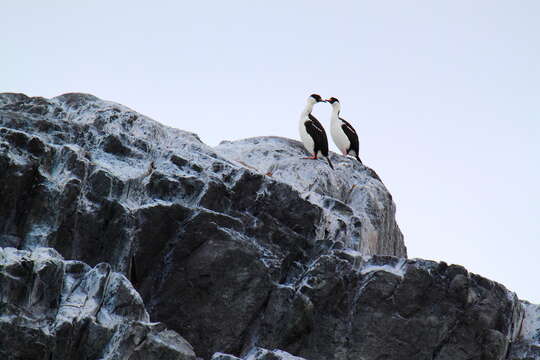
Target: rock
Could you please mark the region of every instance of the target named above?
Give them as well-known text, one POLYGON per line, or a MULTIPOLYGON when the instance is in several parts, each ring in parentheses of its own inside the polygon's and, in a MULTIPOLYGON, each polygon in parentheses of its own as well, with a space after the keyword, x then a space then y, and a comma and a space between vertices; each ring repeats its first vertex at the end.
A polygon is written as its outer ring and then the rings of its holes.
POLYGON ((5 255, 0 286, 0 355, 9 358, 84 358, 187 358, 260 359, 423 359, 524 359, 539 356, 535 306, 522 303, 505 287, 468 272, 464 267, 421 260, 407 260, 403 237, 395 221, 395 203, 376 172, 352 160, 331 154, 337 171, 331 171, 326 163, 299 159, 306 154, 299 142, 285 138, 265 137, 223 143, 214 149, 202 143, 196 135, 162 125, 123 106, 85 94, 67 94, 51 99, 33 98, 20 94, 0 94, 0 247, 5 255))
POLYGON ((243 360, 235 356, 217 352, 219 353, 215 353, 212 357, 211 360, 243 360))
POLYGON ((325 230, 334 241, 342 241, 347 247, 359 250, 366 255, 385 254, 406 257, 406 250, 402 235, 395 221, 395 205, 390 194, 374 171, 360 164, 356 160, 331 153, 331 159, 337 170, 331 170, 324 161, 305 160, 301 158, 308 155, 303 145, 299 141, 278 137, 258 137, 236 141, 224 141, 215 149, 219 154, 260 173, 269 175, 273 179, 291 186, 312 203, 323 209, 323 219, 325 230))
POLYGON ((284 351, 280 350, 275 350, 271 351, 266 349, 255 347, 247 355, 242 358, 239 358, 231 355, 220 353, 216 353, 212 356, 211 360, 306 360, 292 355, 284 351))
POLYGON ((120 359, 133 358, 156 359, 196 359, 191 345, 175 332, 167 329, 163 324, 151 323, 140 296, 123 275, 113 272, 108 264, 102 263, 92 268, 79 261, 65 261, 55 250, 48 248, 37 248, 32 251, 18 250, 11 248, 0 248, 0 355, 2 359, 120 359))
POLYGON ((540 359, 540 306, 524 301, 522 303, 524 311, 524 318, 517 329, 519 333, 516 340, 512 343, 507 360, 535 360, 540 359))
MULTIPOLYGON (((67 94, 49 100, 4 93, 0 98, 0 141, 6 150, 0 153, 0 197, 5 200, 0 205, 0 245, 31 249, 37 246, 54 247, 66 258, 82 261, 92 266, 105 262, 132 280, 143 297, 153 320, 166 322, 175 330, 182 331, 202 356, 207 357, 217 351, 237 353, 243 347, 248 330, 260 313, 276 283, 291 281, 300 275, 310 261, 328 248, 341 248, 348 236, 354 233, 354 241, 346 241, 348 245, 366 254, 406 255, 402 237, 393 217, 395 209, 388 192, 370 169, 342 168, 341 174, 359 172, 336 193, 332 189, 334 179, 327 184, 328 194, 320 186, 308 192, 277 176, 269 177, 263 172, 227 159, 221 146, 216 150, 205 145, 193 134, 164 126, 123 106, 84 94, 67 94), (373 219, 384 212, 386 220, 378 226, 373 219), (340 193, 351 192, 348 201, 340 193)), ((296 161, 298 142, 283 142, 283 163, 297 162, 298 170, 313 177, 312 163, 296 161)), ((268 138, 268 146, 274 146, 274 138, 268 138)), ((270 152, 267 158, 276 159, 270 152)))
POLYGON ((509 346, 517 338, 516 325, 523 320, 523 312, 518 298, 500 285, 470 273, 456 273, 452 267, 443 267, 434 262, 375 256, 366 259, 359 265, 329 253, 319 258, 295 285, 275 290, 270 296, 269 302, 255 335, 257 345, 266 348, 278 348, 308 359, 485 359, 505 359, 509 346), (449 296, 456 278, 464 276, 468 283, 468 297, 464 303, 449 296))

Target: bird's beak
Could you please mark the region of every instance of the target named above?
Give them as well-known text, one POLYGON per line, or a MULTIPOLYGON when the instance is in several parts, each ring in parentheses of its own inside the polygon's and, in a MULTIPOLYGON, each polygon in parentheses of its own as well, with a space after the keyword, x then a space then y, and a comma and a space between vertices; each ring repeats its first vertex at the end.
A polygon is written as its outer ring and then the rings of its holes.
POLYGON ((329 102, 329 99, 324 99, 323 102, 329 102))

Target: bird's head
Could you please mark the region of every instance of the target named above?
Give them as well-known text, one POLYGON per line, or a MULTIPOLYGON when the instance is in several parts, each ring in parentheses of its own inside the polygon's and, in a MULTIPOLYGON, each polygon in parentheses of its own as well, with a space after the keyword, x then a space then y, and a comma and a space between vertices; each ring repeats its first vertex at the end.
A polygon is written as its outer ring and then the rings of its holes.
POLYGON ((327 102, 331 104, 333 108, 338 110, 338 112, 341 108, 341 107, 340 103, 338 99, 334 97, 332 97, 330 98, 325 100, 325 102, 327 102))
POLYGON ((320 95, 316 94, 311 94, 308 98, 308 102, 312 103, 313 104, 320 102, 323 102, 323 100, 320 95))
POLYGON ((338 103, 339 103, 339 100, 337 98, 333 97, 330 98, 325 100, 325 102, 327 102, 331 104, 338 103))

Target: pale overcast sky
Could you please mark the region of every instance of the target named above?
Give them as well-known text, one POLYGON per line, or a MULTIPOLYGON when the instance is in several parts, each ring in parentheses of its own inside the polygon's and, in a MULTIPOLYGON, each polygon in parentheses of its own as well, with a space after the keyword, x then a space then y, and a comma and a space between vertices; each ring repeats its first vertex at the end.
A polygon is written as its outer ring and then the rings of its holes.
MULTIPOLYGON (((540 304, 539 270, 540 238, 540 1, 232 1, 225 1, 4 1, 0 7, 1 53, 0 91, 22 92, 32 96, 53 97, 66 92, 87 92, 108 100, 119 102, 170 126, 196 132, 208 144, 254 136, 277 135, 298 139, 297 122, 307 95, 313 92, 340 98, 343 108, 342 115, 358 129, 363 162, 378 172, 397 203, 397 218, 411 256, 462 264, 471 271, 500 282, 524 298, 540 304)), ((328 129, 330 106, 318 105, 316 113, 328 129)))

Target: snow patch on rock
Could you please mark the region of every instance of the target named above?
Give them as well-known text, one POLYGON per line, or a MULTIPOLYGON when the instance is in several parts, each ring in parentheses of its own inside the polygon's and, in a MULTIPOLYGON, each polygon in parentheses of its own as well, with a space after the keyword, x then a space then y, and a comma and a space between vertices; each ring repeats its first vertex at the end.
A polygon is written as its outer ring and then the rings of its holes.
POLYGON ((524 317, 521 331, 520 336, 525 340, 536 346, 540 346, 540 305, 533 304, 526 302, 521 302, 524 310, 524 317))
POLYGON ((379 265, 374 265, 370 264, 365 266, 360 269, 360 273, 363 275, 380 271, 384 271, 398 276, 402 279, 404 275, 406 270, 407 259, 401 258, 393 265, 389 264, 379 265))

